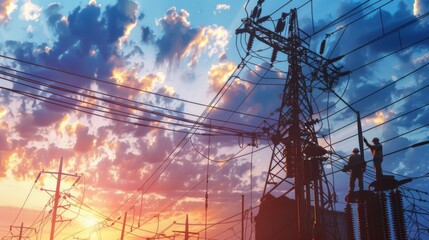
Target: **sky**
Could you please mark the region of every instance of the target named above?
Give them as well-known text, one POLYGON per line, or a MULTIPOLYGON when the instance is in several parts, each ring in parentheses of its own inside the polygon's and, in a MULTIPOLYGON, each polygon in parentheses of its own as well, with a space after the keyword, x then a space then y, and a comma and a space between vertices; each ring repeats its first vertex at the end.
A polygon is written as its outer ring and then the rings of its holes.
MULTIPOLYGON (((242 20, 252 12, 258 1, 157 1, 110 0, 72 1, 0 0, 0 217, 0 236, 8 239, 17 234, 20 223, 29 228, 23 233, 31 239, 48 239, 51 223, 51 212, 59 165, 63 162, 61 185, 62 192, 55 233, 57 239, 119 239, 122 225, 126 220, 126 238, 131 239, 178 235, 182 237, 187 215, 193 232, 210 239, 238 239, 241 225, 241 198, 243 194, 246 209, 257 206, 262 195, 272 151, 271 130, 275 128, 288 68, 286 55, 280 52, 274 62, 270 61, 272 48, 257 40, 248 50, 249 34, 236 34, 236 29, 243 28, 242 20)), ((429 40, 429 3, 422 0, 406 1, 334 1, 328 5, 321 0, 307 1, 267 1, 261 4, 262 16, 270 17, 260 25, 272 30, 281 15, 296 7, 305 47, 327 59, 345 56, 334 64, 349 73, 339 78, 332 89, 336 94, 323 91, 320 83, 313 83, 311 102, 315 117, 320 120, 315 126, 320 145, 331 151, 324 167, 334 195, 338 200, 335 210, 343 212, 348 186, 348 175, 340 170, 352 149, 358 145, 355 110, 360 112, 364 136, 369 140, 378 136, 384 146, 383 170, 398 179, 415 178, 404 190, 406 206, 426 212, 427 184, 425 176, 428 172, 429 145, 410 148, 413 144, 429 140, 428 82, 429 40), (326 49, 320 53, 320 45, 325 40, 326 49)), ((254 230, 254 223, 250 218, 258 213, 258 208, 246 213, 246 224, 254 230)), ((365 176, 366 185, 374 180, 371 161, 365 176)), ((290 186, 285 185, 274 193, 279 194, 290 186)), ((368 149, 364 154, 367 161, 372 157, 368 149)), ((255 238, 249 230, 245 239, 255 238)))

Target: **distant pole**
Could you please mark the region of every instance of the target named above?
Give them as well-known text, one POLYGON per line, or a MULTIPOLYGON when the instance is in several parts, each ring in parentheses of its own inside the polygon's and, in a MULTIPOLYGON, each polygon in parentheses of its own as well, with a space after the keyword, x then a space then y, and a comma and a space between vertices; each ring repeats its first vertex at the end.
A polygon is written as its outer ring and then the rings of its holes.
POLYGON ((242 214, 241 229, 241 240, 244 240, 244 195, 240 196, 242 197, 242 214))
MULTIPOLYGON (((23 235, 23 229, 32 230, 34 230, 36 233, 36 229, 34 228, 28 227, 24 227, 24 226, 23 222, 20 226, 10 226, 10 228, 11 232, 13 228, 14 228, 18 229, 19 227, 19 235, 13 235, 12 233, 11 239, 16 239, 17 236, 19 240, 28 238, 29 237, 25 237, 21 236, 23 235)), ((6 239, 5 237, 1 239, 6 239)))
POLYGON ((124 238, 124 235, 126 223, 127 217, 127 212, 125 212, 123 225, 121 233, 121 240, 125 239, 124 238))
POLYGON ((20 228, 19 239, 20 240, 22 239, 22 237, 23 223, 23 221, 20 228))
MULTIPOLYGON (((209 133, 208 142, 208 150, 207 159, 206 178, 206 184, 205 203, 205 222, 204 235, 204 239, 207 239, 207 225, 208 207, 208 197, 209 179, 209 172, 210 156, 211 138, 209 133)), ((211 119, 210 121, 210 126, 211 124, 211 119)))
POLYGON ((55 226, 56 221, 58 204, 60 196, 60 187, 62 175, 62 172, 63 158, 61 157, 58 175, 57 179, 56 190, 54 200, 54 204, 52 216, 51 230, 50 235, 50 240, 54 240, 55 226))
POLYGON ((188 217, 188 213, 186 216, 185 232, 185 240, 189 240, 189 228, 188 217))

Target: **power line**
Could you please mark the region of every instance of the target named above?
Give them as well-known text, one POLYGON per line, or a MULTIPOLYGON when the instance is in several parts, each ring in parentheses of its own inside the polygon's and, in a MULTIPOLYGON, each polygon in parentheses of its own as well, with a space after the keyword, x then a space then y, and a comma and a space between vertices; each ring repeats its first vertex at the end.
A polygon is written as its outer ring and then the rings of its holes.
MULTIPOLYGON (((161 120, 154 118, 149 118, 136 115, 109 107, 100 105, 90 102, 63 95, 56 92, 45 90, 39 86, 45 86, 57 90, 75 94, 75 96, 80 96, 106 102, 106 103, 116 105, 130 109, 146 112, 168 118, 189 123, 196 123, 192 120, 183 118, 163 113, 160 113, 121 103, 116 101, 69 90, 50 85, 47 85, 41 82, 35 81, 17 76, 12 76, 22 80, 35 84, 37 84, 37 87, 22 83, 22 82, 15 81, 5 78, 0 77, 1 79, 25 86, 25 87, 30 88, 53 95, 73 101, 84 103, 87 105, 91 105, 100 108, 104 108, 110 111, 99 110, 91 107, 87 107, 77 104, 61 101, 62 102, 61 106, 72 109, 76 108, 84 108, 93 111, 100 111, 104 113, 117 114, 123 117, 128 117, 140 120, 142 120, 180 126, 185 127, 189 127, 189 126, 161 120), (70 107, 63 106, 64 104, 72 105, 70 107)), ((31 95, 39 100, 45 99, 47 100, 53 99, 39 94, 35 94, 27 93, 27 96, 31 95)), ((222 129, 234 132, 241 134, 246 134, 246 133, 232 128, 222 127, 222 129)), ((205 128, 217 129, 216 125, 201 123, 205 128)), ((229 123, 245 127, 255 127, 250 125, 242 123, 236 123, 229 121, 229 123)), ((24 92, 6 88, 3 89, 23 94, 24 92)), ((217 122, 225 122, 224 120, 209 118, 211 120, 217 122)), ((55 101, 45 101, 55 104, 55 101)), ((125 121, 132 124, 133 122, 129 121, 125 121)), ((85 112, 91 114, 88 110, 85 112)), ((104 116, 99 114, 96 116, 104 116)), ((113 117, 109 119, 115 120, 113 117)))

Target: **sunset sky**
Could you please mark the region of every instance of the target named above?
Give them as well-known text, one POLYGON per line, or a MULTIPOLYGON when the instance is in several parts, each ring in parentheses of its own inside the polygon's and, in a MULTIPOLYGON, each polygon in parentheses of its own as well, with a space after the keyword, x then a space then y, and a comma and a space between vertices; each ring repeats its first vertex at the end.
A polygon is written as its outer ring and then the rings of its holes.
MULTIPOLYGON (((246 49, 248 36, 234 32, 259 1, 242 1, 166 0, 158 1, 108 0, 74 1, 0 0, 0 236, 8 239, 19 233, 18 228, 22 223, 29 228, 23 233, 31 239, 49 239, 56 175, 62 158, 64 176, 61 182, 62 196, 55 239, 119 239, 124 218, 127 214, 126 239, 138 239, 159 236, 183 236, 187 214, 191 224, 190 231, 198 233, 201 239, 238 239, 241 225, 241 196, 245 195, 245 209, 257 206, 263 190, 272 150, 272 143, 263 128, 275 126, 287 72, 287 56, 281 53, 270 67, 271 48, 256 40, 250 53, 246 49), (207 219, 205 212, 205 197, 207 191, 208 197, 207 219)), ((344 211, 344 197, 348 190, 348 174, 338 171, 345 163, 345 159, 357 145, 356 114, 345 105, 344 101, 360 112, 365 137, 369 140, 377 136, 384 145, 385 160, 383 166, 385 173, 400 179, 416 177, 407 187, 408 199, 428 199, 428 178, 417 178, 429 172, 429 145, 408 149, 413 144, 429 140, 429 17, 429 2, 421 0, 393 1, 306 1, 266 1, 262 4, 262 15, 271 17, 263 25, 272 30, 282 12, 289 13, 292 8, 298 8, 299 27, 310 36, 307 40, 309 49, 318 52, 322 40, 326 40, 326 50, 322 53, 327 59, 345 55, 337 64, 351 73, 340 78, 333 90, 343 98, 316 89, 313 100, 315 117, 321 120, 316 127, 320 145, 331 151, 325 169, 338 201, 336 210, 344 211)), ((246 225, 250 230, 254 225, 250 218, 259 212, 257 208, 246 215, 246 225)), ((370 162, 365 178, 366 185, 375 179, 370 162)), ((426 211, 427 203, 416 201, 413 205, 426 211)), ((368 161, 371 157, 368 149, 364 155, 368 161)), ((249 229, 247 239, 255 237, 249 229)))

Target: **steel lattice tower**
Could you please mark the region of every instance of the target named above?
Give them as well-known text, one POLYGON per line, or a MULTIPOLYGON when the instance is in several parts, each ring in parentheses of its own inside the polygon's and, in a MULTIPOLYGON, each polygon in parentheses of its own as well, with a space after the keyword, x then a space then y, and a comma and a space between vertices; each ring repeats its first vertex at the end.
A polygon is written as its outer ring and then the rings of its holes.
POLYGON ((294 190, 297 212, 298 234, 297 239, 323 239, 323 208, 327 201, 324 197, 323 191, 324 187, 322 163, 326 151, 318 143, 314 125, 319 121, 313 118, 313 109, 311 99, 312 88, 316 85, 328 91, 338 82, 338 78, 343 74, 333 63, 342 58, 327 59, 309 49, 308 44, 301 38, 296 8, 288 14, 283 13, 274 32, 260 25, 265 19, 259 18, 261 1, 259 1, 250 18, 243 19, 244 27, 236 31, 237 34, 249 33, 248 51, 250 49, 255 39, 272 47, 273 51, 271 61, 274 62, 278 52, 286 53, 288 61, 288 71, 284 88, 277 127, 271 134, 271 139, 274 145, 264 189, 262 201, 266 195, 272 192, 285 182, 293 184, 287 192, 294 190), (279 35, 285 27, 288 16, 287 37, 279 35))

